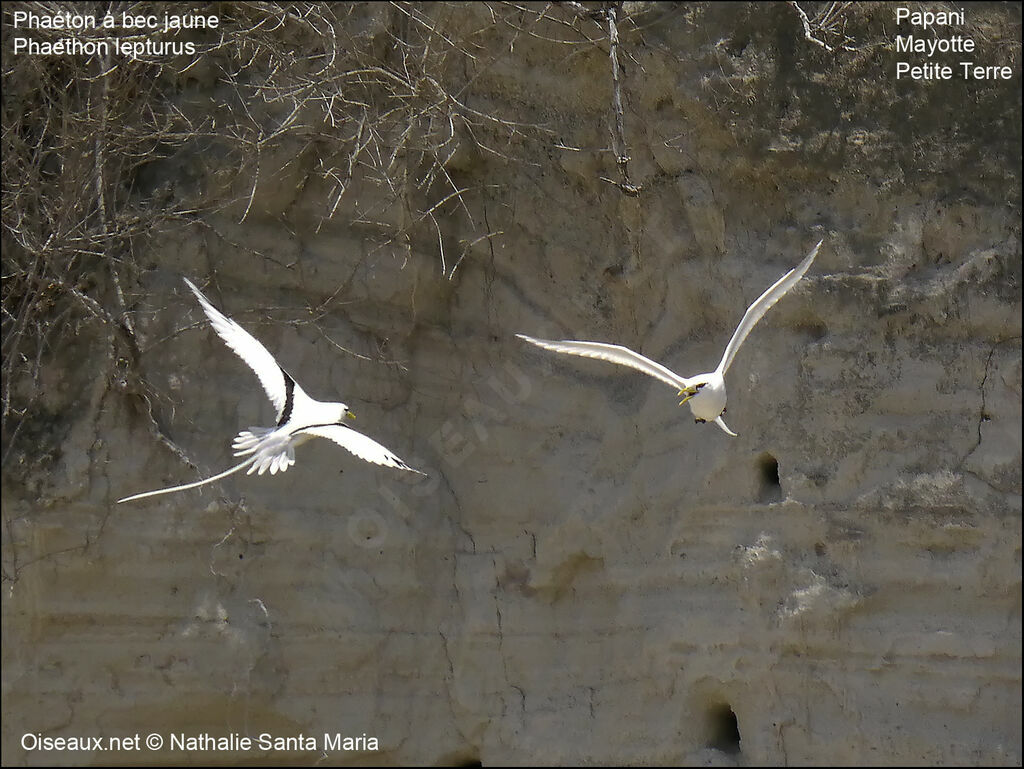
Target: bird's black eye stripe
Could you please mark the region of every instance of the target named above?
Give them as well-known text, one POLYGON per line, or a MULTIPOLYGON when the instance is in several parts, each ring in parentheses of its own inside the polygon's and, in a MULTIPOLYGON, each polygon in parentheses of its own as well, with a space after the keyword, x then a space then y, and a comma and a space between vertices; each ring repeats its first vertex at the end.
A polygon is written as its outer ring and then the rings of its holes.
POLYGON ((284 407, 279 421, 277 427, 284 425, 290 418, 293 408, 294 393, 295 383, 288 373, 281 369, 285 382, 286 397, 284 407))

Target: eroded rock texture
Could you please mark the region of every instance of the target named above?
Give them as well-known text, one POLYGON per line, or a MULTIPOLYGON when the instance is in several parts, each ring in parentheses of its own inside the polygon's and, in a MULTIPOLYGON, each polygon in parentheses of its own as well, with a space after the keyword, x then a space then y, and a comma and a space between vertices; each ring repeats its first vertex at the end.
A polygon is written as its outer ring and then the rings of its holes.
MULTIPOLYGON (((178 79, 178 107, 194 119, 238 114, 243 99, 265 142, 238 169, 221 160, 216 139, 186 144, 132 178, 142 197, 201 201, 121 257, 140 356, 122 359, 104 323, 84 321, 42 368, 41 407, 20 433, 4 468, 3 763, 253 762, 266 753, 52 753, 23 750, 20 736, 175 734, 375 735, 377 752, 270 751, 275 760, 378 763, 1004 764, 1021 762, 1020 6, 968 8, 979 61, 1015 67, 1012 82, 896 82, 893 6, 861 5, 844 16, 845 33, 819 31, 831 52, 807 39, 792 5, 622 5, 615 15, 624 134, 616 136, 608 14, 564 6, 335 6, 305 27, 293 18, 273 33, 303 75, 318 72, 329 36, 364 54, 377 82, 349 100, 274 101, 252 89, 283 76, 257 55, 235 97, 224 88, 231 51, 218 51, 178 79), (362 429, 429 474, 424 480, 363 464, 328 442, 306 444, 283 477, 233 477, 216 486, 129 505, 113 504, 125 494, 196 479, 230 465, 229 440, 239 428, 273 420, 255 378, 216 338, 180 278, 197 280, 220 307, 256 334, 314 397, 346 400, 362 429), (661 383, 600 362, 554 356, 519 342, 513 333, 621 342, 687 375, 713 368, 746 305, 822 238, 826 241, 809 274, 760 323, 728 372, 730 437, 693 421, 661 383), (157 437, 148 415, 200 468, 192 471, 157 437), (384 119, 391 98, 410 128, 405 138, 384 119), (623 174, 610 149, 622 138, 630 159, 623 174)), ((106 276, 83 290, 114 307, 106 276)))

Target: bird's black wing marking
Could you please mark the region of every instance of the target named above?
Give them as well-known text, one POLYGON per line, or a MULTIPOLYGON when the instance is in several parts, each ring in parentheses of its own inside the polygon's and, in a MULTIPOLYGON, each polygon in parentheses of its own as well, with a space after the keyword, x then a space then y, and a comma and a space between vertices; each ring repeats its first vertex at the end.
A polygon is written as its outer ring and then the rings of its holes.
POLYGON ((284 425, 290 418, 293 410, 294 398, 295 382, 288 373, 281 369, 281 372, 284 378, 286 395, 283 409, 277 427, 284 425))

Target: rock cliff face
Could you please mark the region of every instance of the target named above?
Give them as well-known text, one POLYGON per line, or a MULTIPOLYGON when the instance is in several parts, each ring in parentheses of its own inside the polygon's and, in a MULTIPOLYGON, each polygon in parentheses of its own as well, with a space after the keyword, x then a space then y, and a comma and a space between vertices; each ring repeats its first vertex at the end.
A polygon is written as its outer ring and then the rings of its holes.
MULTIPOLYGON (((337 117, 326 98, 285 106, 257 89, 281 75, 255 57, 241 98, 265 137, 239 167, 199 140, 137 172, 138 195, 203 203, 132 248, 126 288, 139 357, 120 359, 102 322, 83 323, 46 361, 37 384, 42 409, 21 431, 4 467, 3 764, 212 762, 377 763, 1000 764, 1021 762, 1021 488, 1020 7, 969 7, 961 33, 977 39, 979 62, 1012 66, 1012 81, 896 81, 894 6, 859 6, 835 23, 807 4, 809 37, 793 4, 682 6, 625 4, 611 17, 566 6, 398 5, 328 10, 308 27, 372 58, 374 77, 395 91, 372 102, 339 85, 335 95, 378 111, 337 117), (255 377, 215 337, 180 277, 205 285, 212 301, 258 336, 312 396, 349 403, 362 429, 429 474, 425 479, 364 464, 328 442, 307 443, 285 475, 248 477, 124 506, 113 502, 126 494, 192 480, 230 466, 229 440, 240 428, 273 420, 255 377), (825 237, 811 272, 758 325, 728 372, 730 437, 691 418, 661 383, 606 363, 552 355, 518 341, 513 333, 620 342, 688 375, 713 368, 747 304, 825 237), (29 751, 21 736, 123 736, 152 734, 313 736, 318 744, 225 751, 29 751), (377 738, 377 749, 349 752, 326 748, 324 734, 377 738), (390 133, 388 98, 401 98, 408 134, 390 133), (616 57, 623 130, 618 132, 611 54, 616 57), (191 469, 157 437, 157 428, 200 467, 191 469)), ((179 76, 178 107, 189 116, 238 114, 213 58, 179 76)), ((303 88, 318 88, 323 52, 291 18, 276 33, 282 50, 309 52, 303 88)), ((113 289, 98 280, 95 299, 112 302, 113 289)))

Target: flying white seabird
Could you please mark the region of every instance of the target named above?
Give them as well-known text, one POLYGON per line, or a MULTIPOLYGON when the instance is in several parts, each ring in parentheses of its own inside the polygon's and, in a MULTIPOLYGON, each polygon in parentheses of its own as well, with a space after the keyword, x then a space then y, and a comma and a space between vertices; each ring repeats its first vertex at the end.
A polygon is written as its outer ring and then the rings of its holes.
POLYGON ((248 466, 247 474, 284 472, 295 463, 294 448, 313 437, 322 437, 333 441, 365 461, 422 474, 408 465, 379 443, 343 424, 345 417, 355 417, 344 403, 323 402, 310 398, 260 342, 234 321, 217 310, 194 284, 185 277, 186 283, 198 299, 217 334, 256 374, 276 411, 277 425, 271 428, 253 427, 239 432, 232 444, 235 456, 249 456, 243 462, 215 476, 193 483, 137 494, 118 500, 119 503, 192 488, 216 481, 248 466))
POLYGON ((678 375, 665 367, 623 346, 596 342, 564 340, 556 341, 537 339, 521 334, 517 336, 542 348, 557 352, 604 360, 637 369, 679 390, 679 395, 685 395, 679 406, 688 401, 696 422, 714 421, 722 430, 733 437, 737 435, 728 428, 721 416, 725 411, 727 398, 724 377, 738 350, 754 326, 769 309, 798 282, 814 260, 823 241, 819 242, 798 266, 786 273, 749 306, 727 346, 720 362, 714 371, 688 378, 678 375))

